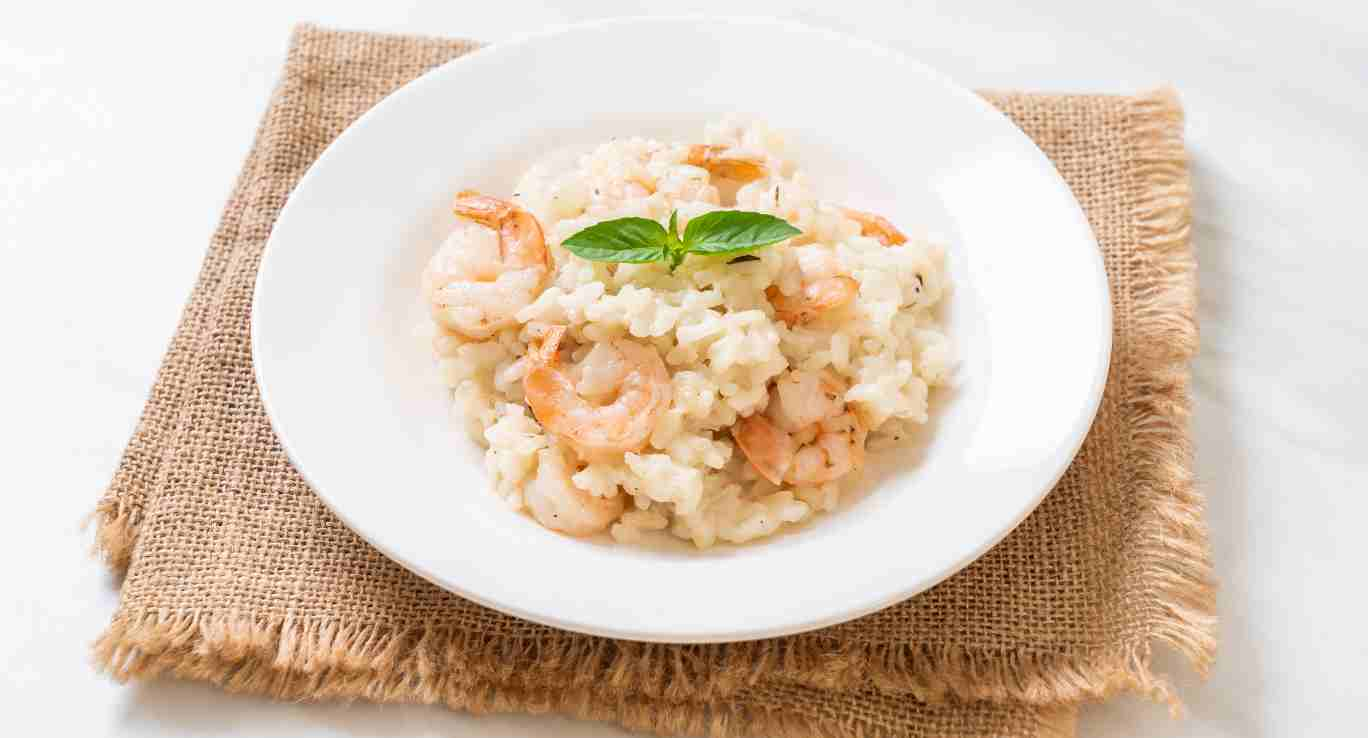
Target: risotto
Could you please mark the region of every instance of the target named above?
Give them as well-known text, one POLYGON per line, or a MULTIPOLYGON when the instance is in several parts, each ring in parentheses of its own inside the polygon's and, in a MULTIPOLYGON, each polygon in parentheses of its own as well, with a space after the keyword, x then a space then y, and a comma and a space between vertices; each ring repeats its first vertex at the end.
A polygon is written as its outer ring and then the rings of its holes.
POLYGON ((756 540, 838 505, 843 483, 857 475, 866 457, 906 436, 910 426, 927 422, 928 389, 947 382, 953 354, 932 310, 947 292, 943 247, 921 235, 907 236, 883 217, 817 198, 816 188, 786 151, 783 137, 761 123, 727 119, 706 128, 702 143, 671 143, 639 138, 611 140, 569 163, 533 165, 507 199, 468 191, 456 196, 456 227, 423 274, 423 297, 433 318, 433 348, 445 384, 451 388, 455 416, 483 446, 495 494, 550 529, 577 536, 607 532, 621 543, 660 531, 703 546, 756 540), (694 253, 677 261, 605 262, 582 257, 564 245, 576 234, 609 221, 689 231, 689 223, 717 210, 766 215, 798 235, 742 253, 694 253))

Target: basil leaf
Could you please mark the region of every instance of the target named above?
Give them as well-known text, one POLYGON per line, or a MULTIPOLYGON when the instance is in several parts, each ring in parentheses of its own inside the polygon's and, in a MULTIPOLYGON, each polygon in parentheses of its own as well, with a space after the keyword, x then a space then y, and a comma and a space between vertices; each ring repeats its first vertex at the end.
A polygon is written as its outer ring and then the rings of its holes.
POLYGON ((794 227, 784 220, 775 216, 756 212, 738 211, 714 211, 690 220, 686 228, 683 240, 686 251, 691 253, 714 254, 741 252, 773 244, 800 234, 801 230, 794 227))
POLYGON ((661 260, 665 257, 667 244, 669 240, 666 230, 656 221, 638 217, 631 217, 605 221, 581 230, 563 241, 562 245, 576 255, 591 261, 643 263, 661 260))

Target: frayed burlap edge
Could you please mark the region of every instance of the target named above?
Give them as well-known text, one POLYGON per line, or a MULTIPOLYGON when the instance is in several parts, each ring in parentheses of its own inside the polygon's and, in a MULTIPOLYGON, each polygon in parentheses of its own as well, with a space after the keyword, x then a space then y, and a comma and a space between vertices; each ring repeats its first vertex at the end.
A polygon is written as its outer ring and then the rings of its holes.
POLYGON ((935 653, 909 646, 854 649, 815 635, 780 640, 677 646, 596 638, 523 639, 433 625, 400 630, 370 625, 344 625, 331 621, 149 612, 120 612, 93 648, 96 664, 119 680, 148 679, 177 671, 186 659, 212 653, 225 663, 267 664, 282 678, 312 683, 320 672, 366 672, 379 680, 412 679, 419 687, 435 665, 443 665, 443 682, 474 684, 492 682, 527 689, 552 682, 573 689, 605 688, 667 702, 721 699, 745 689, 777 681, 837 692, 870 688, 933 702, 948 695, 1048 705, 1061 699, 1041 689, 1062 689, 1058 682, 1066 681, 1077 694, 1097 694, 1103 687, 1085 691, 1092 676, 1064 657, 1037 658, 1013 652, 997 654, 935 653), (1017 678, 1018 690, 996 687, 1017 678))
POLYGON ((1121 365, 1128 369, 1125 412, 1131 415, 1131 474, 1141 516, 1131 531, 1136 553, 1126 580, 1133 600, 1147 603, 1150 634, 1127 649, 1124 687, 1135 688, 1169 703, 1176 713, 1180 706, 1166 679, 1151 672, 1151 658, 1154 641, 1172 647, 1187 658, 1205 678, 1216 652, 1215 580, 1205 519, 1205 501, 1196 484, 1189 430, 1189 363, 1198 350, 1197 303, 1197 267, 1191 246, 1191 185, 1182 135, 1183 114, 1175 91, 1165 88, 1136 99, 1132 104, 1131 142, 1137 191, 1135 218, 1137 249, 1132 267, 1136 270, 1131 344, 1137 354, 1121 365))
MULTIPOLYGON (((549 678, 571 690, 604 685, 675 703, 712 699, 774 678, 823 689, 846 690, 868 687, 934 700, 946 696, 1039 704, 1103 697, 1128 688, 1177 705, 1167 681, 1151 671, 1153 641, 1176 647, 1204 674, 1215 653, 1214 585, 1202 515, 1204 503, 1193 482, 1188 434, 1187 363, 1196 350, 1195 267, 1189 247, 1189 185, 1181 132, 1182 112, 1175 95, 1166 89, 1133 100, 1130 141, 1136 173, 1135 208, 1137 291, 1132 323, 1143 356, 1134 357, 1126 410, 1134 419, 1135 478, 1143 517, 1135 528, 1138 554, 1127 582, 1151 604, 1151 631, 1116 650, 1091 654, 933 648, 911 644, 841 644, 819 632, 782 640, 680 647, 595 639, 514 639, 433 626, 396 632, 379 626, 286 620, 264 621, 230 615, 168 617, 162 612, 121 612, 95 646, 96 664, 122 679, 181 672, 188 658, 200 663, 196 677, 222 683, 249 663, 267 664, 287 682, 320 686, 320 674, 363 671, 378 680, 421 680, 426 664, 459 662, 461 677, 444 676, 446 683, 545 684, 549 678), (526 662, 533 653, 536 672, 513 675, 509 664, 526 662), (205 673, 204 653, 214 653, 222 674, 205 673)), ((128 565, 140 510, 135 497, 118 494, 118 478, 95 512, 97 548, 117 571, 128 565)), ((239 190, 250 184, 251 172, 244 172, 239 190)), ((215 278, 207 264, 200 280, 215 278)))
MULTIPOLYGON (((665 735, 695 735, 713 738, 891 738, 904 734, 896 727, 866 721, 853 712, 833 717, 829 708, 813 712, 773 694, 786 688, 760 689, 760 694, 728 699, 661 700, 618 681, 600 682, 590 679, 555 682, 509 669, 495 673, 468 674, 462 660, 443 660, 443 654, 416 643, 404 659, 393 652, 404 638, 376 638, 374 633, 337 633, 334 640, 348 641, 347 646, 317 644, 310 661, 296 661, 304 655, 280 629, 264 628, 248 621, 201 623, 192 618, 149 619, 138 623, 117 623, 96 647, 97 657, 119 680, 164 676, 213 683, 227 691, 288 700, 366 700, 375 702, 436 704, 473 713, 555 713, 583 719, 614 722, 628 729, 665 735)), ((1077 711, 1072 705, 1057 705, 1032 712, 1038 738, 1073 738, 1077 711)), ((448 639, 446 655, 459 643, 448 639)), ((508 664, 520 662, 518 656, 509 655, 508 664)), ((433 647, 436 637, 420 638, 433 647)))

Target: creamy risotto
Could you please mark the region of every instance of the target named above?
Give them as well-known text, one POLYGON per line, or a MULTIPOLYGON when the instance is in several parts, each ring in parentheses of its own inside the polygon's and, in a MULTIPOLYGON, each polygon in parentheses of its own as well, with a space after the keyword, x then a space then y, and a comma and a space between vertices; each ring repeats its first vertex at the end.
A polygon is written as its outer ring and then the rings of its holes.
POLYGON ((486 450, 486 462, 495 493, 548 528, 580 537, 605 532, 625 543, 659 530, 704 546, 758 539, 838 505, 843 484, 857 475, 868 453, 877 453, 926 421, 928 390, 947 381, 953 356, 932 310, 947 292, 942 246, 882 218, 817 196, 817 188, 788 154, 783 137, 762 124, 728 119, 705 129, 702 142, 673 143, 637 138, 606 141, 569 165, 538 165, 526 172, 512 194, 462 192, 456 199, 454 229, 423 274, 423 297, 433 316, 433 348, 457 417, 486 450), (690 255, 672 270, 669 262, 610 263, 582 258, 561 245, 575 233, 606 221, 637 216, 665 226, 676 213, 680 233, 694 219, 720 209, 769 214, 785 220, 802 233, 744 254, 690 255))

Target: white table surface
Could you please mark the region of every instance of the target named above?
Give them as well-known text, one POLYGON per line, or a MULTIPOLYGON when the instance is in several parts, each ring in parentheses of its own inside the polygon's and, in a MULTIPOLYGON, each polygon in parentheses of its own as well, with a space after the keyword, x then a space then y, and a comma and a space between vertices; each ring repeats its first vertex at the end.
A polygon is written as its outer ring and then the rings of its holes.
MULTIPOLYGON (((1238 736, 1362 735, 1361 705, 1368 704, 1364 618, 1368 504, 1368 393, 1358 379, 1368 365, 1368 250, 1363 223, 1368 206, 1368 17, 1361 4, 1285 2, 1248 8, 1244 2, 1016 3, 962 0, 919 3, 915 11, 869 0, 680 1, 676 12, 770 14, 855 33, 896 46, 970 86, 1071 91, 1132 91, 1172 82, 1184 93, 1194 180, 1203 348, 1195 364, 1195 432, 1219 575, 1223 646, 1210 680, 1202 684, 1177 658, 1160 656, 1187 701, 1189 718, 1174 723, 1161 707, 1130 697, 1083 709, 1080 736, 1238 736)), ((133 4, 6 3, 0 10, 0 439, 6 506, 0 523, 5 602, 0 608, 0 696, 7 734, 103 736, 613 736, 618 729, 551 718, 471 717, 428 707, 279 704, 187 684, 117 685, 89 668, 88 647, 116 606, 115 582, 88 553, 89 537, 79 525, 116 466, 283 59, 289 26, 304 19, 340 27, 500 39, 553 24, 643 12, 636 3, 614 0, 555 2, 444 3, 284 0, 143 7, 133 4)))

